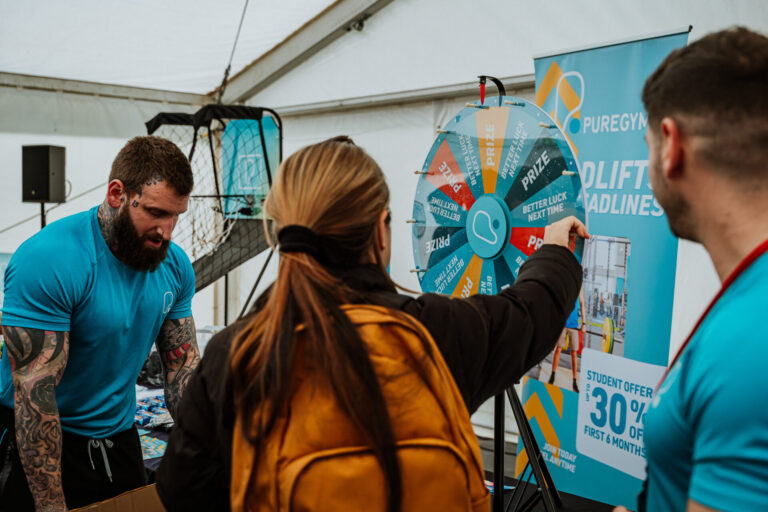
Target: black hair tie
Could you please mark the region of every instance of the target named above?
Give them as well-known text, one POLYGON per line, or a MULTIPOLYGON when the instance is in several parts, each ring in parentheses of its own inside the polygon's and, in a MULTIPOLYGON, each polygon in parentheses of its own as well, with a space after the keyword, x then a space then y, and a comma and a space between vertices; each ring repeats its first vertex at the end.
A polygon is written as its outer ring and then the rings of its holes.
POLYGON ((285 253, 294 252, 306 253, 319 261, 322 259, 321 241, 317 234, 307 227, 299 225, 288 225, 279 230, 277 235, 280 251, 285 253))

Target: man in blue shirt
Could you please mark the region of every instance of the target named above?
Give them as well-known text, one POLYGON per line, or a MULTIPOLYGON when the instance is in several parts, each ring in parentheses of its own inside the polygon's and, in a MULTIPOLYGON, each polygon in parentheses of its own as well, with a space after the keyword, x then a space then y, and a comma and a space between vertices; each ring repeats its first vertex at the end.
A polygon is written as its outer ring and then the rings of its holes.
POLYGON ((670 366, 652 402, 645 421, 645 445, 648 461, 648 481, 638 509, 653 511, 765 510, 768 505, 768 411, 764 398, 768 383, 768 373, 761 355, 764 351, 765 300, 768 293, 768 82, 768 38, 740 27, 705 36, 687 47, 672 52, 646 82, 642 96, 648 115, 649 176, 655 196, 666 211, 671 230, 679 237, 701 243, 708 252, 723 286, 670 366))
POLYGON ((146 483, 138 435, 134 425, 135 381, 154 341, 164 362, 166 403, 173 416, 182 392, 199 359, 191 310, 195 279, 188 257, 169 239, 180 214, 186 211, 194 179, 185 155, 169 141, 155 137, 137 137, 128 142, 114 160, 105 200, 101 205, 53 223, 23 243, 15 253, 6 271, 2 326, 6 341, 4 355, 0 361, 0 441, 0 510, 66 510, 104 499, 146 483))
POLYGON ((586 328, 586 318, 583 303, 583 291, 580 291, 579 297, 576 302, 575 306, 568 318, 565 325, 553 354, 552 370, 548 382, 550 384, 554 384, 559 364, 559 360, 562 350, 570 345, 572 381, 572 390, 579 393, 578 380, 578 358, 581 348, 581 338, 584 336, 586 328))

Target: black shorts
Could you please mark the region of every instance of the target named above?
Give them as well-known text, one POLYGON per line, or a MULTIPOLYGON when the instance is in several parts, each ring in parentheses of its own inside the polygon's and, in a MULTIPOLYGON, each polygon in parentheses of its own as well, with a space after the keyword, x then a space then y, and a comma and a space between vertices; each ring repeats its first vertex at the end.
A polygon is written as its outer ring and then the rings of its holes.
MULTIPOLYGON (((146 477, 138 432, 135 426, 128 430, 114 434, 105 440, 92 439, 63 431, 62 450, 62 481, 68 509, 76 508, 113 497, 129 490, 146 485, 146 477), (111 473, 111 481, 108 473, 108 468, 111 473)), ((34 511, 34 505, 16 447, 13 410, 0 406, 0 454, 0 512, 15 512, 34 511)))

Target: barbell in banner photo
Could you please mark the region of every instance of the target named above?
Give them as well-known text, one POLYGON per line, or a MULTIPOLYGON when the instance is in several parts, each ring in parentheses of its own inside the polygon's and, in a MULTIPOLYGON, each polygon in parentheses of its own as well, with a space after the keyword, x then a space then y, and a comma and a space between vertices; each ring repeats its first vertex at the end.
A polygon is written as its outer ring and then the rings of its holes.
POLYGON ((602 325, 602 351, 606 353, 612 353, 613 349, 614 339, 614 331, 612 318, 606 317, 602 325))

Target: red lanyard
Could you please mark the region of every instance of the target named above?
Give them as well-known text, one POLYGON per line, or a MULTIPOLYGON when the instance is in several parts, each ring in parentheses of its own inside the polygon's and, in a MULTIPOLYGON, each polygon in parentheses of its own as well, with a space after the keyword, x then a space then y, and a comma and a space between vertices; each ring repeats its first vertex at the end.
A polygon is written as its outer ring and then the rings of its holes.
POLYGON ((712 300, 697 322, 695 326, 676 354, 674 358, 667 368, 662 378, 657 386, 657 390, 664 381, 671 369, 681 356, 686 347, 706 317, 714 306, 734 281, 762 255, 768 251, 768 239, 758 246, 743 260, 735 268, 722 284, 721 288, 717 294, 712 300))

